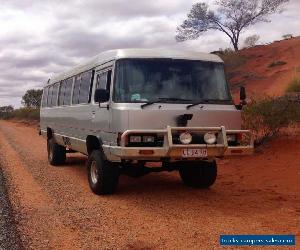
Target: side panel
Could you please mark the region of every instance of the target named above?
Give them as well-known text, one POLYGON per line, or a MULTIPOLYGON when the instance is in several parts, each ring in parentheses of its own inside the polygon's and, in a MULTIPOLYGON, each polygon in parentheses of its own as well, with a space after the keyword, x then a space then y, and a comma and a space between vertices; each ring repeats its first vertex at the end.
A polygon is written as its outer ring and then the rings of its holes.
POLYGON ((87 135, 91 134, 91 112, 92 108, 90 104, 80 105, 62 107, 52 108, 46 108, 41 110, 41 130, 47 130, 47 127, 51 128, 57 137, 59 135, 65 137, 61 139, 57 139, 57 143, 63 145, 80 152, 86 153, 85 144, 85 140, 87 135))
MULTIPOLYGON (((56 142, 72 149, 86 154, 86 139, 88 135, 93 135, 101 139, 105 143, 109 144, 111 140, 110 136, 112 135, 110 128, 111 114, 111 110, 106 108, 109 103, 99 105, 95 103, 93 99, 97 78, 94 77, 91 95, 91 102, 88 104, 76 104, 54 107, 42 107, 40 113, 40 123, 42 134, 45 135, 48 127, 53 130, 56 142)), ((95 69, 96 72, 104 71, 108 68, 113 69, 113 62, 110 62, 95 69)), ((74 82, 72 88, 74 90, 74 82)))

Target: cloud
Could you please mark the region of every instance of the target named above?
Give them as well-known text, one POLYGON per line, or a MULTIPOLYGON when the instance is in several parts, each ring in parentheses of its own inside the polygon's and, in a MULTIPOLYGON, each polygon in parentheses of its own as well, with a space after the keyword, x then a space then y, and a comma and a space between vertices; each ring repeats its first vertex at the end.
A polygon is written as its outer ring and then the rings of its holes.
MULTIPOLYGON (((105 50, 120 48, 131 48, 135 47, 148 48, 170 48, 185 49, 208 52, 230 46, 228 39, 224 34, 216 32, 208 32, 197 40, 178 43, 174 39, 176 28, 185 18, 195 0, 168 0, 157 2, 152 1, 124 0, 64 0, 47 0, 43 1, 29 0, 2 0, 0 16, 0 105, 9 104, 20 106, 21 98, 27 89, 40 87, 44 85, 49 78, 105 50)), ((273 23, 261 23, 246 31, 243 36, 259 34, 263 43, 278 39, 284 34, 288 33, 299 34, 298 10, 300 9, 300 2, 296 0, 291 0, 284 13, 270 17, 273 23)), ((208 2, 213 4, 214 0, 209 0, 208 2)))

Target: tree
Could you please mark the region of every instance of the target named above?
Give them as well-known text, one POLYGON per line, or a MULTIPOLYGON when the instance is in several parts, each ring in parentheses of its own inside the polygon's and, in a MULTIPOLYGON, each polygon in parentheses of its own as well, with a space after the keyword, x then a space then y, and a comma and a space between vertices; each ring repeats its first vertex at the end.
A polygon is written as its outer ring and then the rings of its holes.
POLYGON ((0 109, 0 119, 7 119, 11 117, 14 110, 14 108, 10 105, 8 106, 1 106, 0 109))
POLYGON ((22 103, 25 107, 38 108, 40 107, 43 90, 39 89, 38 90, 34 89, 29 89, 31 90, 27 90, 25 94, 22 98, 22 103))
POLYGON ((260 38, 260 36, 258 35, 251 35, 253 36, 249 36, 245 39, 244 43, 246 48, 254 47, 257 43, 260 38))
POLYGON ((282 10, 283 4, 289 2, 289 0, 216 0, 215 4, 218 6, 217 11, 210 10, 208 5, 202 2, 194 4, 190 12, 187 17, 179 27, 178 25, 176 39, 178 41, 192 40, 199 38, 203 33, 209 30, 217 30, 226 34, 230 39, 230 40, 236 52, 239 48, 240 33, 250 26, 260 22, 268 22, 267 17, 271 14, 283 11, 282 10))
POLYGON ((14 110, 13 106, 9 105, 10 106, 1 106, 0 108, 0 112, 12 112, 14 110))

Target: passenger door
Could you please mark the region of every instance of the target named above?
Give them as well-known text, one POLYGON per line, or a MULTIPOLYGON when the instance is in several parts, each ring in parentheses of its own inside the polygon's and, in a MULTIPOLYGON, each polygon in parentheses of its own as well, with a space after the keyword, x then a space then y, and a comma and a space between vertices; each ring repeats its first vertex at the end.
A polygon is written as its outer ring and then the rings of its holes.
MULTIPOLYGON (((99 134, 101 138, 105 144, 109 144, 109 138, 111 131, 110 124, 111 118, 111 114, 110 99, 106 102, 102 103, 95 103, 94 100, 93 100, 92 121, 94 130, 98 136, 99 134)), ((96 70, 95 77, 95 86, 93 95, 93 99, 94 99, 94 94, 96 89, 104 89, 110 91, 112 71, 112 67, 104 69, 96 70)))

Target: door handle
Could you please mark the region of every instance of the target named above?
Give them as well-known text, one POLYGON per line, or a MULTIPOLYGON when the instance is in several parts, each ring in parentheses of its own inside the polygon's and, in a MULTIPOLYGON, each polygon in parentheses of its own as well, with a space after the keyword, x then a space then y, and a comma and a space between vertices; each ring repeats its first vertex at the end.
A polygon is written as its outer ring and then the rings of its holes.
POLYGON ((99 108, 101 109, 105 108, 105 109, 109 110, 109 105, 107 102, 105 105, 105 103, 101 106, 100 102, 99 104, 99 108))

